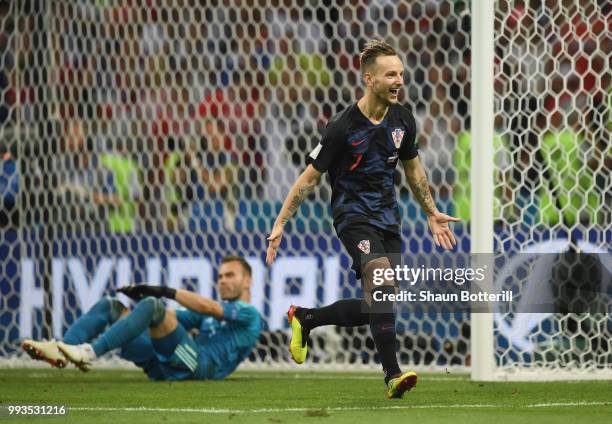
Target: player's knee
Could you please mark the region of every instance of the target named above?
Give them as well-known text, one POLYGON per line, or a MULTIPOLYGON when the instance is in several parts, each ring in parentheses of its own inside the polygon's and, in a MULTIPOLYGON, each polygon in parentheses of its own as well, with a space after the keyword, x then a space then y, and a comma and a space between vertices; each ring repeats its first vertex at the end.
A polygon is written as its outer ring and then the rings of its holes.
POLYGON ((392 296, 390 295, 395 294, 395 287, 388 285, 383 285, 379 286, 375 286, 372 290, 372 294, 375 300, 381 302, 389 302, 393 303, 392 296), (375 297, 374 294, 378 294, 375 297))
POLYGON ((370 261, 365 265, 363 274, 365 282, 370 288, 371 291, 373 287, 381 286, 395 286, 395 280, 393 271, 389 259, 386 257, 380 257, 370 261))
POLYGON ((105 314, 108 313, 110 317, 110 322, 113 322, 119 319, 124 311, 126 311, 125 307, 118 298, 111 296, 104 296, 89 310, 94 312, 99 311, 105 314))
POLYGON ((164 319, 165 315, 165 306, 162 300, 152 296, 148 296, 138 302, 136 308, 145 310, 148 316, 150 316, 149 326, 152 327, 159 325, 164 319))
POLYGON ((106 296, 101 300, 106 308, 108 307, 111 322, 117 321, 127 310, 127 309, 123 304, 117 297, 110 296, 106 296))
POLYGON ((371 299, 370 312, 372 313, 393 314, 394 308, 394 301, 395 287, 388 285, 383 285, 374 287, 371 292, 371 299))
POLYGON ((165 308, 164 313, 158 316, 155 321, 151 321, 148 331, 152 339, 158 339, 163 338, 174 332, 178 325, 178 322, 176 318, 176 314, 174 310, 169 308, 165 308))
MULTIPOLYGON (((383 299, 379 298, 380 295, 375 293, 375 290, 380 287, 386 287, 384 292, 390 292, 395 290, 395 280, 389 271, 392 270, 390 262, 387 257, 379 257, 368 262, 364 267, 362 280, 363 284, 364 296, 366 302, 371 308, 383 299), (377 298, 373 297, 376 294, 377 298)), ((389 309, 387 307, 383 309, 389 309)))

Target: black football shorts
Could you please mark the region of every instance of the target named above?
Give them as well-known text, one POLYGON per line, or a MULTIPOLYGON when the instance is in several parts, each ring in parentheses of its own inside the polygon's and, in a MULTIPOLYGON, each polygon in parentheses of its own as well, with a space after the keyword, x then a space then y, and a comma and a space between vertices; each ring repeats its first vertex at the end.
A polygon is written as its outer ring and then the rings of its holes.
POLYGON ((365 264, 364 261, 369 261, 378 257, 384 256, 388 257, 392 267, 393 268, 401 264, 400 258, 402 250, 402 244, 400 232, 384 230, 367 223, 352 223, 345 227, 339 235, 340 240, 351 257, 353 262, 352 268, 356 274, 356 279, 361 279, 362 271, 365 264))

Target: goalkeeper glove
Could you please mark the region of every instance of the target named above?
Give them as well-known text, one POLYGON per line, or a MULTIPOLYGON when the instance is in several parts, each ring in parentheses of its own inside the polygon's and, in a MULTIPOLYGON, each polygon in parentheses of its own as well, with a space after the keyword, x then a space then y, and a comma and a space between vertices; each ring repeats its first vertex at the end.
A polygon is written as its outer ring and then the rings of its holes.
POLYGON ((143 285, 129 285, 131 286, 121 287, 117 291, 122 293, 134 300, 137 301, 141 300, 146 297, 151 296, 158 298, 162 298, 163 297, 171 299, 175 299, 176 293, 176 289, 168 287, 157 286, 143 285))

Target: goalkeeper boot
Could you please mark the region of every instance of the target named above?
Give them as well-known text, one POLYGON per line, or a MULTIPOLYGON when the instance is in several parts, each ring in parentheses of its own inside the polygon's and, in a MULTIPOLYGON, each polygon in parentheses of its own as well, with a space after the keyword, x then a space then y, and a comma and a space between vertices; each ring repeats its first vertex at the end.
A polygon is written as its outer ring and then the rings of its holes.
POLYGON ((66 366, 67 362, 65 358, 60 351, 57 343, 55 340, 47 341, 36 341, 27 339, 22 342, 22 348, 32 359, 45 361, 54 367, 63 368, 66 366))
POLYGON ((91 344, 69 345, 62 342, 58 342, 58 347, 68 361, 72 363, 83 372, 86 372, 90 370, 92 365, 92 361, 96 356, 91 344))
POLYGON ((402 398, 404 393, 411 390, 415 386, 417 382, 417 377, 416 373, 410 371, 402 374, 396 377, 391 379, 387 384, 388 388, 386 395, 388 399, 396 399, 402 398))
POLYGON ((292 304, 287 313, 288 320, 292 333, 289 350, 292 358, 297 364, 301 364, 305 361, 307 354, 307 345, 309 330, 303 327, 295 313, 298 308, 292 304))

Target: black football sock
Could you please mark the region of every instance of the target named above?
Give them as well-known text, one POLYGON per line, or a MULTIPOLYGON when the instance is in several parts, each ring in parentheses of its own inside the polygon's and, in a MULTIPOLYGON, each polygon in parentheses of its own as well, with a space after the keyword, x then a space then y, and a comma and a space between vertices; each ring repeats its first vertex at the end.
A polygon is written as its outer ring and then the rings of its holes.
POLYGON ((308 330, 321 326, 327 325, 348 326, 359 326, 368 324, 370 322, 367 307, 362 299, 343 299, 329 305, 318 308, 297 308, 295 314, 301 324, 308 330))
MULTIPOLYGON (((378 302, 373 301, 369 320, 371 332, 380 358, 381 364, 383 368, 385 384, 391 379, 401 373, 397 360, 396 351, 396 340, 395 317, 393 310, 393 302, 383 301, 378 302)), ((395 288, 391 286, 380 286, 373 289, 373 299, 382 298, 374 295, 378 290, 382 294, 390 294, 395 293, 395 288)))

